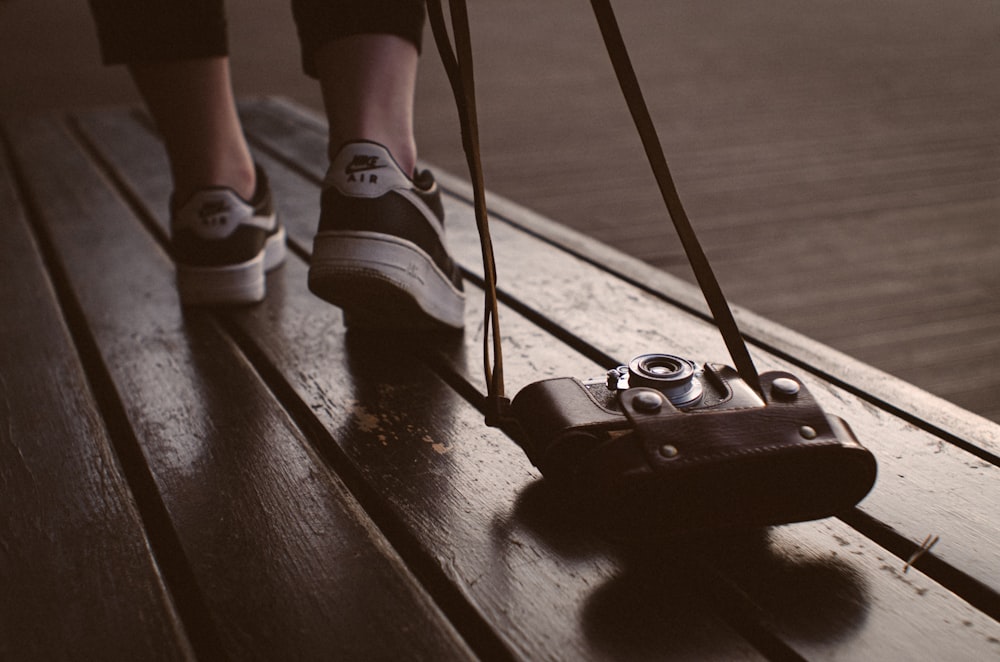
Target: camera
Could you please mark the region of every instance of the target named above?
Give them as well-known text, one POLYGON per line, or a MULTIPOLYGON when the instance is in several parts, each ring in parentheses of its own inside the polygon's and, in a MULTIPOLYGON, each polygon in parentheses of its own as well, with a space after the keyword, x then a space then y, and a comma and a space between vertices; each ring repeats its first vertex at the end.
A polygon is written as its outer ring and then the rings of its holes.
POLYGON ((801 380, 786 371, 761 374, 759 390, 752 387, 730 366, 711 363, 699 364, 677 355, 643 354, 597 378, 581 380, 568 377, 544 380, 524 386, 510 405, 520 428, 517 440, 544 478, 611 528, 630 532, 764 526, 826 517, 852 507, 867 494, 876 480, 876 461, 841 418, 824 413, 801 380))
POLYGON ((764 406, 763 400, 741 380, 734 369, 721 365, 706 365, 700 368, 692 361, 678 356, 666 354, 644 354, 634 358, 628 364, 609 370, 605 379, 590 379, 581 383, 603 408, 620 411, 617 394, 630 388, 641 387, 655 390, 658 394, 646 394, 642 401, 651 411, 658 410, 664 398, 676 408, 685 411, 700 409, 735 409, 764 406))

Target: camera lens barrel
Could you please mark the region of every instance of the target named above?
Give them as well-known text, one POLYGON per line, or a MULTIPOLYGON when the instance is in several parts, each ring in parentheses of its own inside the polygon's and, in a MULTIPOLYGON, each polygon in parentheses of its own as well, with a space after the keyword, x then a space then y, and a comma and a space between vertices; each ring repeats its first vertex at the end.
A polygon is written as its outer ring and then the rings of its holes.
POLYGON ((640 355, 632 359, 628 365, 630 387, 646 387, 658 390, 675 406, 682 406, 695 403, 702 397, 703 389, 701 382, 695 378, 696 366, 692 361, 673 355, 656 353, 640 355))

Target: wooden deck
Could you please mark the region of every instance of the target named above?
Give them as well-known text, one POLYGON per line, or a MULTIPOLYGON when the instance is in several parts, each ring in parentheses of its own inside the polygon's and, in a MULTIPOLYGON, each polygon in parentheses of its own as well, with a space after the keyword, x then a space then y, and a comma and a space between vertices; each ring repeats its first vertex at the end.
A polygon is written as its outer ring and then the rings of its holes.
MULTIPOLYGON (((606 541, 554 504, 536 473, 512 441, 481 422, 479 257, 464 179, 441 172, 455 254, 468 273, 468 325, 464 336, 424 345, 345 334, 340 313, 307 294, 305 276, 326 156, 321 122, 286 102, 261 100, 242 107, 258 160, 268 169, 293 248, 287 264, 268 278, 269 298, 261 305, 227 313, 180 309, 165 248, 168 177, 161 149, 138 112, 127 109, 9 118, 2 123, 0 194, 6 238, 0 245, 0 369, 4 423, 0 428, 0 587, 0 659, 509 659, 536 660, 667 659, 827 659, 986 660, 1000 655, 999 427, 753 314, 739 312, 761 369, 784 368, 801 375, 827 411, 845 417, 880 461, 880 481, 860 507, 838 518, 771 529, 749 537, 676 541, 638 548, 606 541), (904 566, 929 534, 940 538, 931 551, 904 566)), ((667 349, 703 360, 724 360, 724 349, 689 285, 500 198, 494 198, 495 235, 503 294, 507 380, 512 391, 545 376, 601 375, 605 361, 667 349)))

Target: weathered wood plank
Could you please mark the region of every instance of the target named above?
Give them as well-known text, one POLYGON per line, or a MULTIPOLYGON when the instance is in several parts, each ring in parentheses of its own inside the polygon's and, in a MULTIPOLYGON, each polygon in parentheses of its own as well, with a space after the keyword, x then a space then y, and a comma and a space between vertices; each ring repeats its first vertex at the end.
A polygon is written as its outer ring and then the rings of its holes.
MULTIPOLYGON (((290 214, 286 209, 285 218, 293 230, 293 235, 298 236, 300 245, 306 245, 311 237, 312 227, 315 222, 315 192, 309 196, 309 186, 303 187, 299 185, 287 190, 282 198, 292 201, 293 209, 298 210, 290 214), (306 217, 296 220, 296 214, 307 213, 306 217), (307 200, 311 198, 313 202, 305 202, 303 198, 307 200)), ((302 388, 311 393, 313 400, 313 406, 326 415, 333 415, 328 411, 335 406, 343 407, 345 405, 336 405, 331 402, 337 400, 330 395, 333 385, 318 386, 316 383, 320 381, 321 368, 313 367, 306 371, 299 370, 294 379, 303 381, 308 384, 302 388)), ((855 545, 858 550, 865 548, 865 544, 862 538, 841 525, 836 525, 844 530, 837 531, 832 535, 828 530, 818 534, 821 539, 826 539, 825 543, 816 545, 814 540, 810 547, 818 554, 828 553, 831 548, 839 549, 843 546, 855 545)), ((287 302, 282 302, 278 310, 260 314, 267 319, 267 324, 274 324, 276 320, 287 320, 288 325, 284 333, 286 337, 290 338, 308 326, 307 319, 316 313, 307 314, 302 312, 295 314, 289 311, 287 302)), ((871 566, 869 571, 876 580, 875 585, 880 588, 874 594, 886 596, 879 599, 882 604, 894 604, 901 599, 901 591, 898 586, 894 588, 894 583, 889 575, 883 580, 879 575, 892 567, 885 563, 881 566, 871 566)), ((394 418, 388 414, 383 414, 381 419, 377 415, 374 420, 381 420, 381 425, 389 426, 390 433, 386 434, 386 428, 380 430, 381 436, 387 439, 402 438, 414 434, 412 430, 405 434, 401 434, 390 426, 394 418)), ((291 356, 281 355, 276 359, 272 356, 272 361, 275 365, 282 366, 303 365, 304 361, 317 359, 307 359, 301 356, 295 357, 296 349, 287 349, 283 351, 293 352, 291 356)), ((309 349, 309 354, 313 356, 319 355, 328 356, 337 350, 329 347, 326 351, 316 352, 316 339, 310 334, 307 339, 300 337, 294 342, 298 345, 303 345, 309 349)), ((336 324, 339 317, 336 311, 330 311, 331 321, 317 330, 316 335, 323 337, 323 342, 331 342, 329 337, 336 334, 335 327, 330 326, 336 324)), ((941 604, 930 608, 930 612, 939 614, 951 612, 954 616, 953 610, 962 603, 951 602, 947 592, 940 594, 944 602, 943 612, 941 604)), ((909 607, 902 607, 898 609, 889 609, 884 618, 888 618, 890 623, 894 619, 900 619, 912 617, 913 613, 908 611, 909 607)), ((281 347, 282 341, 280 337, 274 338, 269 335, 267 341, 261 343, 263 352, 274 352, 281 347)), ((526 369, 519 373, 515 372, 511 379, 528 379, 533 378, 526 369)), ((927 594, 934 585, 923 577, 920 590, 927 594)), ((372 412, 354 412, 350 414, 362 420, 372 421, 367 415, 372 412)), ((463 367, 462 370, 475 375, 476 368, 474 360, 472 366, 463 367)), ((286 178, 281 178, 275 185, 285 185, 286 178)), ((378 434, 374 434, 374 443, 381 444, 378 434)), ((352 443, 350 453, 360 453, 352 443)), ((287 291, 272 298, 289 296, 287 291)), ((356 464, 367 467, 367 463, 359 460, 356 464)), ((798 527, 791 527, 800 531, 805 530, 805 525, 798 527)), ((283 136, 293 142, 295 136, 283 136)), ((473 510, 481 510, 479 504, 474 508, 466 508, 473 510)), ((945 618, 938 622, 944 624, 950 620, 945 618)), ((344 423, 337 423, 339 427, 334 429, 341 429, 344 423)), ((160 198, 164 195, 166 191, 161 191, 160 198)), ((476 352, 470 352, 470 356, 475 356, 476 352)), ((439 447, 448 448, 447 443, 439 447)), ((520 337, 515 331, 514 338, 520 337)), ((904 599, 901 604, 909 604, 904 599)), ((301 296, 309 297, 300 291, 301 296)), ((266 330, 259 333, 272 333, 266 330)), ((363 360, 355 362, 364 364, 363 360)), ((286 344, 292 342, 285 339, 286 344)), ((474 317, 479 313, 473 312, 474 317)), ((807 533, 805 538, 811 537, 807 533)), ((459 363, 465 360, 460 358, 459 363)), ((391 411, 390 407, 385 411, 391 411)), ((860 555, 864 556, 864 551, 860 555)), ((742 581, 746 581, 745 576, 742 581)), ((427 472, 426 468, 423 473, 427 472)))
POLYGON ((0 305, 5 313, 0 328, 0 455, 0 587, 0 658, 15 660, 42 659, 188 659, 194 654, 170 593, 149 550, 142 520, 87 380, 38 249, 29 230, 26 215, 14 191, 14 178, 5 151, 0 145, 0 198, 4 236, 0 246, 0 305))
MULTIPOLYGON (((587 267, 581 263, 572 264, 554 254, 539 250, 537 246, 527 247, 528 239, 518 240, 498 226, 496 235, 499 255, 502 272, 502 281, 508 283, 508 291, 527 297, 530 304, 537 310, 544 310, 547 317, 565 322, 576 331, 586 328, 588 341, 617 356, 626 351, 619 339, 660 338, 661 344, 681 349, 677 351, 711 348, 719 357, 718 340, 705 339, 709 332, 700 323, 676 318, 682 315, 662 315, 654 301, 638 290, 629 291, 620 284, 616 284, 597 276, 580 279, 580 273, 587 273, 587 267), (616 311, 616 317, 595 320, 583 319, 577 313, 574 318, 570 313, 581 304, 589 305, 595 300, 605 302, 605 309, 616 311), (623 308, 626 312, 643 310, 656 319, 645 320, 637 327, 623 328, 617 321, 623 308), (561 292, 558 303, 545 299, 545 292, 561 292), (560 283, 554 274, 564 274, 570 282, 560 283), (510 274, 515 272, 527 276, 515 279, 510 274)), ((308 137, 296 136, 293 122, 283 124, 273 117, 266 118, 248 117, 251 133, 261 140, 271 129, 271 120, 275 120, 274 140, 267 140, 271 148, 284 151, 290 162, 303 166, 309 164, 314 181, 321 177, 324 161, 321 145, 309 145, 308 137)), ((858 432, 867 440, 895 432, 897 445, 903 447, 909 442, 899 440, 897 428, 906 426, 860 402, 855 398, 823 384, 814 384, 810 387, 826 394, 828 409, 848 416, 853 421, 861 414, 865 419, 858 432)), ((467 223, 459 222, 451 226, 457 231, 460 256, 469 269, 475 270, 468 238, 462 239, 462 232, 469 232, 467 223)), ((961 556, 961 550, 953 549, 948 553, 958 554, 963 562, 962 568, 986 568, 987 572, 977 573, 977 577, 988 581, 991 576, 988 572, 989 565, 975 565, 982 560, 961 556)), ((954 527, 953 545, 958 548, 967 535, 975 535, 977 531, 960 523, 954 527)), ((975 476, 975 471, 963 471, 966 461, 975 463, 975 458, 964 460, 959 456, 952 466, 962 478, 975 476)), ((831 550, 840 546, 835 537, 829 537, 818 544, 815 538, 810 542, 817 549, 831 550)), ((462 214, 469 216, 468 208, 450 199, 449 210, 453 219, 462 214)), ((876 583, 886 583, 879 576, 882 571, 881 565, 874 563, 867 568, 876 583)), ((910 497, 934 483, 935 476, 923 476, 928 482, 909 490, 910 497)), ((946 525, 953 513, 936 513, 935 525, 946 525)), ((903 513, 904 524, 911 527, 925 525, 912 519, 913 512, 903 513)), ((970 508, 989 509, 989 502, 977 503, 975 499, 969 499, 970 508)), ((885 492, 899 503, 904 503, 897 488, 885 492)), ((929 451, 939 451, 937 439, 928 439, 929 451)), ((965 521, 978 525, 988 522, 989 517, 978 520, 974 518, 965 521)), ((765 355, 764 365, 769 367, 776 362, 765 355)), ((925 469, 937 463, 936 459, 928 458, 925 469)), ((792 528, 804 533, 808 529, 804 525, 792 528)), ((980 645, 987 642, 977 636, 972 639, 980 645)), ((993 484, 987 481, 982 484, 988 491, 993 484)), ((954 604, 960 610, 966 610, 960 601, 954 604)), ((909 430, 907 434, 923 435, 919 431, 909 430)), ((987 547, 991 537, 988 533, 984 538, 987 547)), ((924 503, 931 511, 935 510, 933 504, 924 503)), ((920 450, 910 449, 915 454, 920 454, 920 450)), ((279 364, 289 359, 282 357, 279 364)), ((980 623, 991 623, 988 618, 980 623)), ((518 379, 512 374, 511 381, 518 379)), ((862 540, 852 533, 857 541, 862 540)))
MULTIPOLYGON (((282 133, 280 134, 280 139, 275 141, 275 145, 280 144, 285 145, 290 142, 294 146, 298 146, 295 141, 296 140, 294 135, 289 135, 282 133)), ((292 160, 297 163, 302 163, 308 160, 308 150, 304 153, 297 154, 292 160)), ((311 149, 315 150, 312 154, 320 154, 321 150, 314 145, 311 149)), ((322 159, 322 155, 316 158, 322 159)))
POLYGON ((158 246, 57 122, 35 119, 18 123, 11 130, 13 145, 39 207, 39 217, 66 273, 162 498, 221 642, 221 654, 236 659, 397 659, 417 655, 430 659, 468 658, 471 652, 333 474, 319 462, 299 431, 208 313, 181 310, 175 293, 172 267, 158 246))
MULTIPOLYGON (((1000 470, 995 465, 905 423, 844 390, 799 370, 765 351, 755 351, 755 358, 760 370, 787 369, 798 372, 825 409, 848 420, 861 440, 879 457, 880 477, 876 488, 859 508, 894 528, 918 545, 931 530, 943 538, 935 552, 996 589, 1000 585, 993 569, 1000 563, 994 506, 1000 499, 1000 470), (948 490, 946 500, 938 490, 948 490)), ((575 329, 588 343, 610 355, 624 358, 646 351, 669 348, 671 352, 707 360, 726 360, 727 355, 713 326, 685 318, 661 307, 656 298, 593 270, 587 272, 584 263, 553 251, 528 251, 533 239, 497 224, 494 235, 506 291, 518 293, 522 301, 561 326, 575 329), (615 310, 614 317, 579 311, 615 310), (548 293, 571 292, 555 299, 548 293)), ((460 224, 453 236, 466 248, 460 259, 465 267, 475 269, 475 232, 460 224)))
MULTIPOLYGON (((474 609, 501 645, 496 654, 511 654, 521 659, 603 659, 638 650, 681 659, 760 659, 760 655, 703 597, 704 585, 687 581, 694 572, 663 580, 661 587, 677 600, 648 610, 638 601, 618 607, 614 619, 582 619, 578 611, 598 583, 612 581, 622 564, 603 542, 568 531, 558 534, 568 540, 549 541, 510 514, 524 487, 537 478, 518 449, 497 431, 484 428, 481 415, 415 358, 427 348, 344 334, 340 311, 317 300, 305 290, 305 265, 293 259, 278 278, 270 277, 267 302, 235 317, 236 329, 271 380, 286 382, 305 405, 285 404, 304 409, 328 432, 314 443, 330 465, 367 487, 369 508, 388 509, 412 546, 413 563, 433 565, 431 581, 445 583, 474 609), (621 637, 629 617, 654 624, 657 630, 632 639, 621 637), (565 558, 549 551, 553 544, 577 549, 582 558, 565 558)), ((84 129, 128 178, 131 187, 160 202, 170 191, 164 179, 133 177, 132 159, 148 159, 155 142, 143 128, 134 123, 126 140, 109 140, 113 132, 127 132, 128 126, 97 115, 83 118, 84 129)), ((282 203, 279 212, 302 250, 308 247, 318 211, 318 192, 313 182, 294 176, 278 163, 260 154, 282 203)), ((467 305, 469 334, 438 344, 437 351, 464 364, 479 355, 480 304, 474 291, 467 305)), ((518 341, 512 348, 521 370, 528 370, 547 342, 547 333, 520 319, 518 341)), ((595 364, 567 350, 567 362, 582 370, 600 369, 595 364)), ((163 229, 165 217, 155 219, 163 229)))
MULTIPOLYGON (((614 622, 581 620, 579 610, 591 604, 594 587, 611 581, 622 569, 622 562, 605 543, 574 531, 541 532, 533 530, 531 521, 545 517, 545 510, 527 501, 526 514, 516 515, 525 490, 536 478, 520 451, 502 435, 482 426, 482 415, 440 380, 424 376, 418 350, 405 342, 345 335, 337 309, 317 310, 317 303, 303 288, 305 268, 294 262, 286 273, 298 282, 238 321, 241 328, 265 359, 295 391, 330 434, 322 450, 346 461, 415 539, 418 555, 432 560, 443 577, 465 597, 518 659, 597 659, 620 656, 638 643, 617 640, 625 619, 648 619, 668 632, 656 632, 657 652, 667 658, 756 659, 753 649, 719 616, 717 606, 704 600, 705 584, 686 581, 694 572, 682 572, 664 586, 679 602, 659 606, 652 614, 639 599, 614 622)), ((463 363, 475 356, 460 346, 439 348, 441 353, 463 363)), ((479 306, 473 302, 468 308, 469 322, 478 322, 479 306)), ((529 345, 543 347, 536 336, 526 334, 529 345)), ((690 567, 688 560, 679 559, 678 568, 690 567)))

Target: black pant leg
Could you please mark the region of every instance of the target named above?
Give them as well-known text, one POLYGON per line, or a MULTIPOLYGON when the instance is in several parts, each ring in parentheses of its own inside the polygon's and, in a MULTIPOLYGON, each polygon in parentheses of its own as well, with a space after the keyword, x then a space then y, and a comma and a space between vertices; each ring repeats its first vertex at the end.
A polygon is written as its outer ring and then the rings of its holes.
POLYGON ((175 60, 228 55, 227 27, 223 0, 88 0, 96 23, 102 58, 107 65, 145 61, 175 60))
POLYGON ((315 54, 321 46, 331 40, 355 34, 394 34, 411 42, 419 49, 421 49, 424 20, 424 4, 421 0, 292 0, 292 8, 300 40, 303 70, 311 77, 316 77, 315 54))

